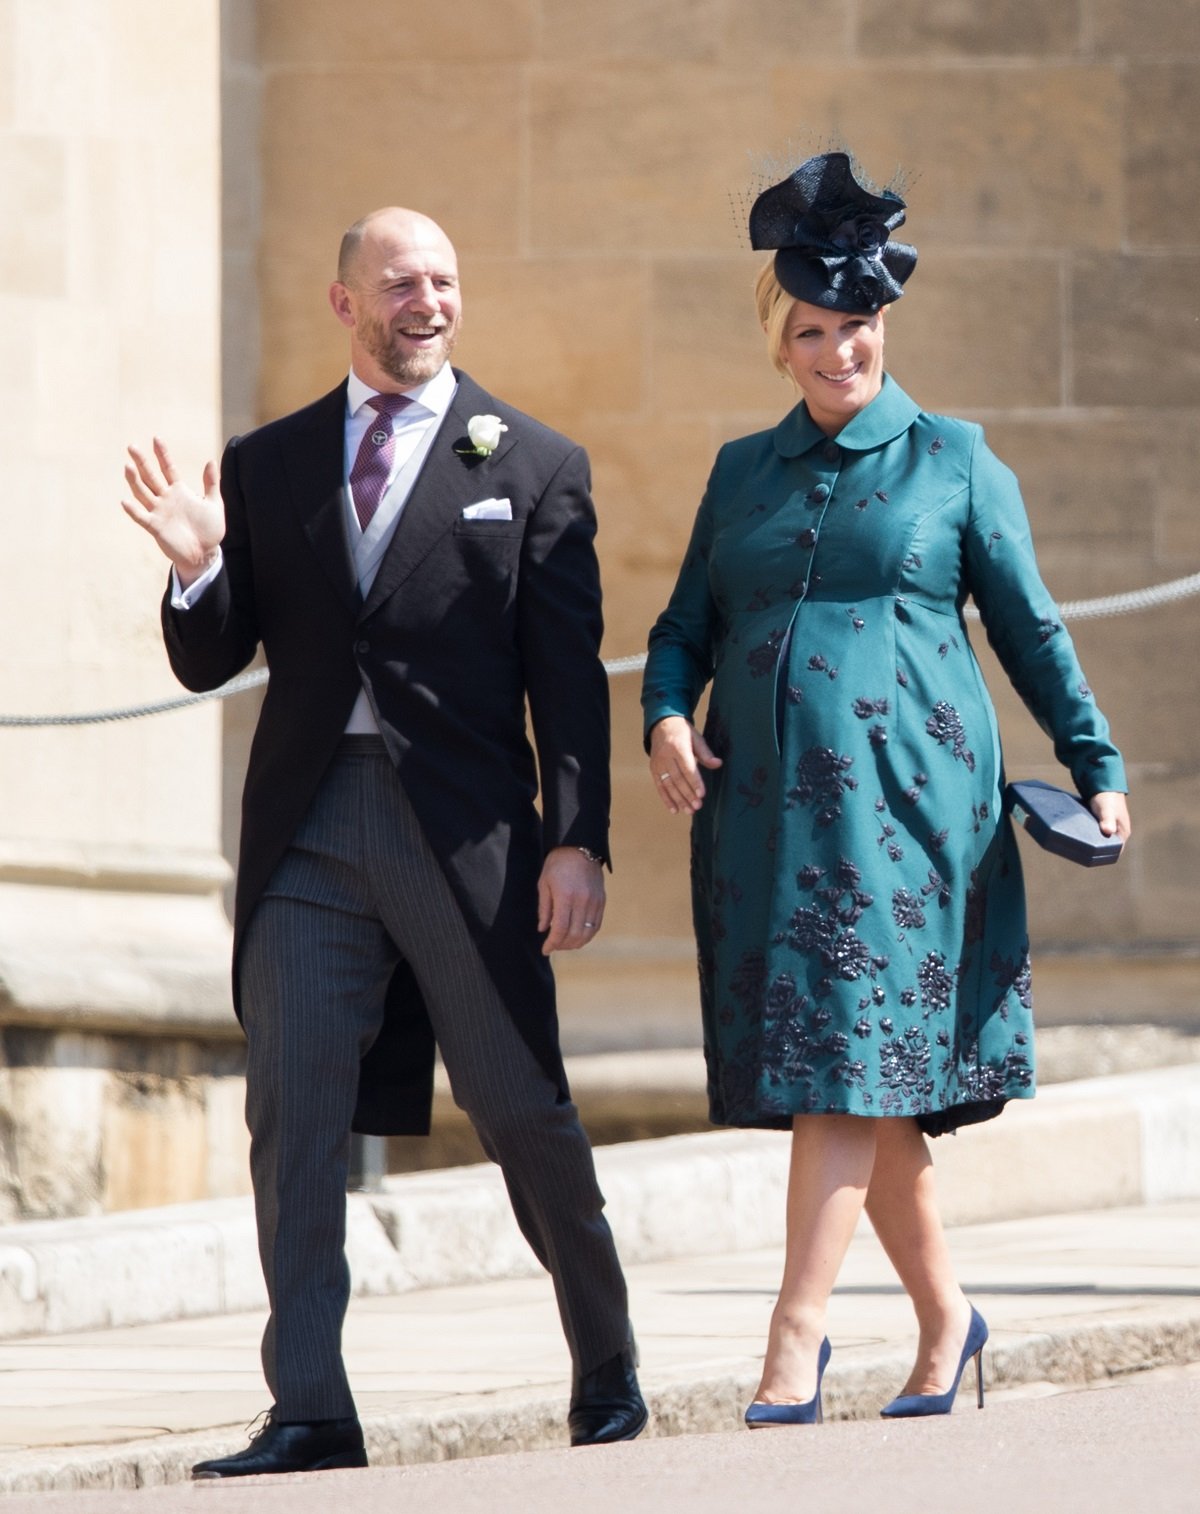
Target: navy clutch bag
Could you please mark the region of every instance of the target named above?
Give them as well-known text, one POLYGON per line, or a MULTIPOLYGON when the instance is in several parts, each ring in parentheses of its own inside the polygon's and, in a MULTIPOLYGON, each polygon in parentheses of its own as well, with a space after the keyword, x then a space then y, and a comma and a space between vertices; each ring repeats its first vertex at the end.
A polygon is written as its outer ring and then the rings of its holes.
POLYGON ((1023 827, 1036 843, 1048 851, 1065 857, 1083 866, 1092 867, 1113 864, 1119 859, 1122 849, 1120 837, 1106 837, 1101 831, 1098 822, 1086 805, 1077 795, 1038 780, 1027 780, 1008 784, 1004 793, 1005 806, 1015 823, 1023 827))

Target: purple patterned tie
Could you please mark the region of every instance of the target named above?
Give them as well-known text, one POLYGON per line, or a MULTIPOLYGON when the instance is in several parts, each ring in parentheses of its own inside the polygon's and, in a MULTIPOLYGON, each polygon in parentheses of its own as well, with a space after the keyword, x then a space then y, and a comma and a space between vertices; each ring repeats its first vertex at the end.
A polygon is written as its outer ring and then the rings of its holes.
POLYGON ((365 531, 378 508, 390 475, 394 454, 393 418, 412 402, 406 396, 394 394, 377 394, 366 402, 378 412, 379 419, 370 424, 363 436, 349 476, 350 488, 360 526, 365 531))

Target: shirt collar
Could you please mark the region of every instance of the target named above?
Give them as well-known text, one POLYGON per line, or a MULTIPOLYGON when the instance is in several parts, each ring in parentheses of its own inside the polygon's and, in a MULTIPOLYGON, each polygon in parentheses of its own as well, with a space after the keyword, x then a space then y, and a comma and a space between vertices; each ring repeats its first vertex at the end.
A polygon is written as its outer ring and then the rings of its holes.
MULTIPOLYGON (((457 381, 450 364, 446 363, 434 376, 423 384, 405 391, 406 396, 414 406, 420 407, 428 414, 440 419, 448 411, 457 387, 457 381)), ((351 369, 348 380, 347 401, 347 416, 353 416, 373 397, 380 392, 366 383, 351 369)))
MULTIPOLYGON (((840 447, 855 451, 867 451, 891 441, 908 429, 920 413, 920 408, 885 372, 880 393, 850 420, 833 440, 840 447)), ((781 421, 774 434, 776 451, 782 456, 791 458, 802 456, 819 442, 830 440, 811 417, 802 401, 781 421)))

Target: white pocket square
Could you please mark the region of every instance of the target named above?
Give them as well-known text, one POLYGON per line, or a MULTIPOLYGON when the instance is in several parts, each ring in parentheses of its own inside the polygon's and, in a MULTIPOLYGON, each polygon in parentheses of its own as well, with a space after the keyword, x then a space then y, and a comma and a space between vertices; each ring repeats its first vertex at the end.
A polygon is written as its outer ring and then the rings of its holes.
POLYGON ((509 520, 513 519, 511 503, 507 498, 492 498, 468 505, 462 510, 462 519, 509 520))

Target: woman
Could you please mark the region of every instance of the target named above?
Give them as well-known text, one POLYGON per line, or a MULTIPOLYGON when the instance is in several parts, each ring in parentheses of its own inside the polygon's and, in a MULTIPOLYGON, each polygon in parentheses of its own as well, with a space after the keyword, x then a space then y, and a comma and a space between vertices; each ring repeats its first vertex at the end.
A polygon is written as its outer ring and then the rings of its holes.
POLYGON ((979 426, 923 412, 884 372, 885 307, 900 297, 917 253, 889 236, 904 220, 904 201, 860 186, 845 153, 815 156, 757 198, 750 214, 751 245, 776 251, 757 283, 757 306, 772 361, 801 397, 777 428, 732 442, 719 451, 674 593, 651 635, 643 698, 651 774, 668 811, 693 815, 693 894, 711 1114, 715 1124, 792 1130, 785 1267, 750 1425, 819 1421, 827 1301, 863 1205, 916 1310, 920 1337, 911 1376, 884 1415, 949 1413, 965 1364, 975 1357, 980 1405, 985 1324, 958 1287, 941 1227, 925 1136, 996 1116, 1008 1099, 1033 1096, 1033 1032, 1023 886, 1016 844, 1000 800, 1005 780, 994 713, 969 641, 962 607, 971 595, 1002 664, 1108 835, 1129 836, 1123 765, 1038 571, 1016 478, 986 448, 979 426), (691 718, 708 681, 713 685, 703 736, 691 718))

